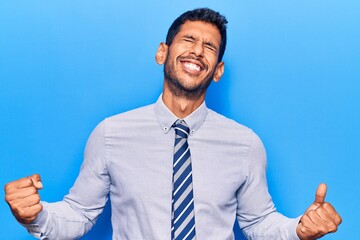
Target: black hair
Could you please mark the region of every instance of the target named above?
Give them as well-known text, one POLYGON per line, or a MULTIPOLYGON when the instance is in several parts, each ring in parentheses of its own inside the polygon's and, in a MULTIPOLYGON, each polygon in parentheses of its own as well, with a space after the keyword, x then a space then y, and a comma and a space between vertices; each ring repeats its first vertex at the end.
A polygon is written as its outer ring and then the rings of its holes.
POLYGON ((181 26, 187 21, 200 21, 212 24, 217 27, 220 33, 221 38, 218 61, 219 62, 221 61, 225 51, 227 38, 226 35, 226 25, 228 22, 224 16, 217 12, 208 8, 196 8, 198 9, 191 10, 186 12, 181 15, 173 22, 168 31, 166 39, 166 43, 169 47, 172 44, 173 40, 176 35, 180 30, 181 26))

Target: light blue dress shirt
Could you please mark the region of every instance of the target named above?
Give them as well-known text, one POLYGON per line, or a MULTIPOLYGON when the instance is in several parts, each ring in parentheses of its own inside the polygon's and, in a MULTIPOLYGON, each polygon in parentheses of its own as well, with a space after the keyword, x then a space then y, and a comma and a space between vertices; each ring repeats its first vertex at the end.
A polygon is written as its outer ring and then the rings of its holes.
MULTIPOLYGON (((108 118, 99 124, 92 133, 88 140, 80 173, 74 185, 62 201, 54 203, 43 202, 44 209, 33 223, 26 226, 30 233, 41 239, 77 239, 92 228, 109 197, 111 201, 113 240, 136 239, 171 240, 172 163, 175 133, 172 124, 178 119, 165 105, 160 97, 156 103, 108 118)), ((189 144, 192 158, 194 199, 197 240, 221 240, 234 239, 233 226, 236 218, 247 239, 267 240, 271 239, 282 240, 297 239, 296 229, 299 219, 291 219, 277 213, 267 187, 266 174, 266 154, 261 141, 252 130, 209 109, 203 103, 197 110, 184 119, 190 128, 189 144)))

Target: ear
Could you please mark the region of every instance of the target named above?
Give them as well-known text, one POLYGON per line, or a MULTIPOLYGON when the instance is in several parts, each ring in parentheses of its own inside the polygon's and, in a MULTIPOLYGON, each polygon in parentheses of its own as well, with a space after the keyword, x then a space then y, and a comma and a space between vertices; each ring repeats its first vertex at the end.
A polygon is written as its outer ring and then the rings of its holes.
POLYGON ((217 65, 216 69, 215 70, 214 77, 213 77, 214 82, 218 82, 221 78, 224 72, 224 62, 219 62, 217 65))
POLYGON ((155 56, 156 62, 160 65, 165 63, 167 56, 168 51, 168 47, 163 41, 159 46, 155 56))

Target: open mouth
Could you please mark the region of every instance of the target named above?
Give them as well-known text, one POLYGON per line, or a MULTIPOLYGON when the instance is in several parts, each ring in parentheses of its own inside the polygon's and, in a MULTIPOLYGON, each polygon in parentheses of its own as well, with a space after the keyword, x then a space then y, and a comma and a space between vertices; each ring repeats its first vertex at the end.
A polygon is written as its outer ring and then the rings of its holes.
POLYGON ((201 71, 201 67, 199 65, 192 63, 188 62, 184 62, 183 64, 185 67, 186 68, 192 71, 201 71))
POLYGON ((182 64, 183 68, 186 72, 188 72, 192 74, 198 74, 202 72, 205 68, 203 64, 201 62, 191 59, 184 59, 180 60, 181 64, 182 64))

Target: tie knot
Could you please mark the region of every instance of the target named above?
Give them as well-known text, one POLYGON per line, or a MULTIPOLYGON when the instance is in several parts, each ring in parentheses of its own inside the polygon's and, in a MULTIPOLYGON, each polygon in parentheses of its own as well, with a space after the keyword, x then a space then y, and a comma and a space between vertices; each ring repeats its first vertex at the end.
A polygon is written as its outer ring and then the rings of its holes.
POLYGON ((187 138, 190 131, 190 130, 185 121, 180 119, 178 119, 174 124, 173 126, 175 130, 176 137, 185 138, 187 138))

